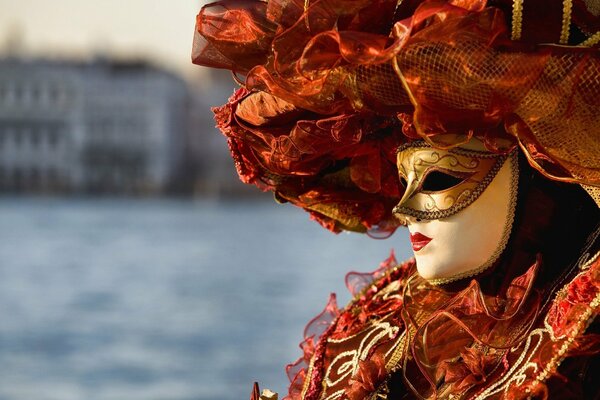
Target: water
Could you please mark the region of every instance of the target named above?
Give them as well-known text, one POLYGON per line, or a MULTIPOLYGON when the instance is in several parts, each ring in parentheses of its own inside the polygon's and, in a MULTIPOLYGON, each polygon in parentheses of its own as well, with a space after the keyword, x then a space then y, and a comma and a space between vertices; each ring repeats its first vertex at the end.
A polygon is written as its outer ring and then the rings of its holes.
POLYGON ((308 219, 307 214, 293 207, 261 202, 226 203, 161 200, 77 200, 1 199, 0 210, 0 400, 248 400, 253 380, 283 394, 288 386, 283 366, 301 355, 298 346, 305 323, 322 309, 330 291, 338 292, 341 305, 350 299, 342 283, 347 270, 372 271, 394 246, 399 260, 410 255, 406 232, 398 232, 389 240, 379 241, 355 234, 332 235, 308 219))

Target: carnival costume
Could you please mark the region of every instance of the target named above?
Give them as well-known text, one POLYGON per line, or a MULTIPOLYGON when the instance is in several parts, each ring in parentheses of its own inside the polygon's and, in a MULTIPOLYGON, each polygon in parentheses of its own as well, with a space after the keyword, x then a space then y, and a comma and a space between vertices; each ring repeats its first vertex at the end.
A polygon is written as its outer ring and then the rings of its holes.
MULTIPOLYGON (((274 193, 276 200, 300 206, 330 231, 351 230, 377 236, 390 235, 399 225, 408 225, 416 258, 399 264, 391 257, 373 274, 349 274, 346 281, 355 299, 342 310, 333 301, 306 328, 302 359, 287 368, 291 381, 288 399, 460 399, 593 398, 600 395, 598 381, 600 337, 596 316, 600 307, 599 211, 600 155, 600 2, 589 0, 403 0, 225 0, 205 6, 198 16, 193 58, 197 64, 232 70, 242 86, 224 106, 214 109, 218 126, 227 137, 240 179, 274 193)), ((255 388, 253 399, 276 398, 255 388)))

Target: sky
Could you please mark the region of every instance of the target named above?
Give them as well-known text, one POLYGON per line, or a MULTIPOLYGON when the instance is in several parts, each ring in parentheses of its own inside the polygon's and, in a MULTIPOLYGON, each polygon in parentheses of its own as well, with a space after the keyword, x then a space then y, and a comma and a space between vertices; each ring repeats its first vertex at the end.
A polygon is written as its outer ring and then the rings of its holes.
POLYGON ((0 0, 0 51, 6 51, 8 42, 17 43, 20 52, 27 55, 86 57, 96 54, 111 54, 121 57, 142 57, 158 63, 170 69, 190 77, 201 72, 201 68, 192 66, 190 56, 196 14, 205 1, 199 0, 38 0, 0 0))

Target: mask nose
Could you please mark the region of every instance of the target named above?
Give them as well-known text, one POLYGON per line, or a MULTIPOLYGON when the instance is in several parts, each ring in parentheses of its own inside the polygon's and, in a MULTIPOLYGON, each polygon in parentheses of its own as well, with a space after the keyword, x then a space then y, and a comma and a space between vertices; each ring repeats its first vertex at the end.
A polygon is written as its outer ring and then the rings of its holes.
POLYGON ((419 181, 415 172, 413 171, 408 174, 406 187, 403 195, 401 199, 398 203, 394 208, 393 212, 397 214, 402 214, 397 209, 401 207, 414 195, 417 190, 419 186, 419 181))

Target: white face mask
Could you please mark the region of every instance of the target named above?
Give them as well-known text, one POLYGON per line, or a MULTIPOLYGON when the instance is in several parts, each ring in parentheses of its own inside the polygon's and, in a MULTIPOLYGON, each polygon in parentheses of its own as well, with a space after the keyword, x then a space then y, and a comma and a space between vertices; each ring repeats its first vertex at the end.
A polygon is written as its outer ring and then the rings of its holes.
POLYGON ((420 141, 399 149, 397 163, 401 180, 405 181, 406 192, 393 212, 407 225, 410 233, 418 271, 421 276, 434 284, 440 284, 475 275, 489 267, 496 261, 505 248, 512 228, 516 202, 518 175, 517 150, 509 155, 499 155, 479 150, 484 147, 478 142, 469 142, 469 148, 458 148, 447 151, 435 149, 420 141))

